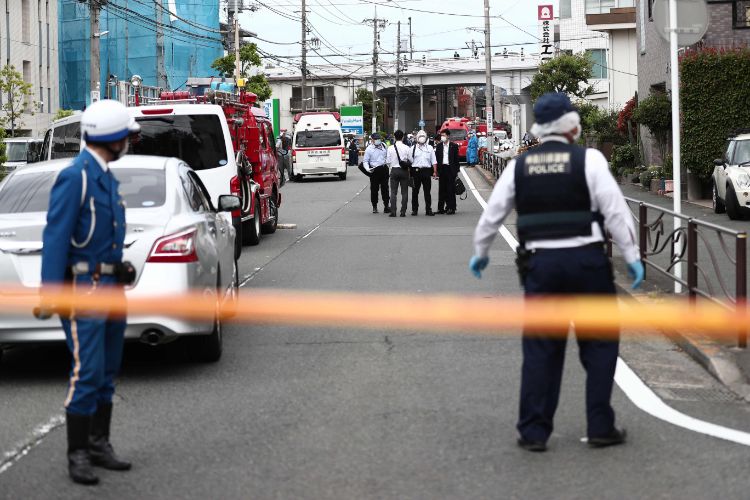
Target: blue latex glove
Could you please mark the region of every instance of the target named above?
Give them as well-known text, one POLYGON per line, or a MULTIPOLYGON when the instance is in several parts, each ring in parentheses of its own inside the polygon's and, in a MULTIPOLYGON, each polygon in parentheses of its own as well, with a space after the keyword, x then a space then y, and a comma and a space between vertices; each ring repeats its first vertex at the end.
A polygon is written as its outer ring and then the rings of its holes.
POLYGON ((635 289, 639 288, 644 278, 644 274, 645 272, 644 267, 641 261, 638 260, 628 264, 628 274, 633 280, 631 288, 635 289))
POLYGON ((481 273, 487 266, 489 262, 489 257, 480 257, 475 255, 470 259, 469 267, 472 273, 477 279, 481 279, 481 273))

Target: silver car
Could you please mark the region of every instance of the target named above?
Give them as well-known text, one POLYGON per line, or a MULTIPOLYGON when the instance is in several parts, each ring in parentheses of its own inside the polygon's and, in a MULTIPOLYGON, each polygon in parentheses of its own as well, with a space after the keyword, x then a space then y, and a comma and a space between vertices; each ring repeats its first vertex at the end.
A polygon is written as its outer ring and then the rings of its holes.
MULTIPOLYGON (((234 251, 235 232, 228 212, 239 207, 239 198, 229 195, 220 197, 218 210, 213 207, 205 187, 195 172, 179 159, 147 156, 128 156, 110 165, 119 182, 121 195, 126 205, 127 232, 125 242, 124 259, 133 263, 137 271, 136 283, 125 291, 128 297, 181 294, 190 291, 216 298, 217 307, 230 306, 237 298, 238 274, 234 251)), ((35 293, 40 284, 42 233, 45 226, 50 191, 58 173, 70 163, 70 159, 44 162, 17 169, 0 183, 0 283, 20 285, 35 293)), ((129 316, 125 337, 152 345, 162 344, 188 335, 189 351, 195 360, 214 361, 220 359, 222 344, 221 322, 217 314, 213 321, 199 322, 156 316, 143 317, 129 316)), ((64 334, 58 319, 37 320, 30 310, 16 315, 0 317, 0 347, 11 344, 64 341, 64 334)))

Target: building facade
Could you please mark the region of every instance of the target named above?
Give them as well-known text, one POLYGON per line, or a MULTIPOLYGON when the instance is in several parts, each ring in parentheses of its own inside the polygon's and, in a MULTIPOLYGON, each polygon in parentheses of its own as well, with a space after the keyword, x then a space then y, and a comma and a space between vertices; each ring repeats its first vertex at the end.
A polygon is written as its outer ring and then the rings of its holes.
MULTIPOLYGON (((636 10, 637 32, 638 95, 641 100, 654 92, 671 93, 670 72, 669 43, 660 36, 654 23, 653 12, 654 0, 637 0, 636 10)), ((709 13, 709 26, 706 34, 696 47, 729 48, 750 46, 750 1, 708 0, 707 5, 709 13)), ((646 127, 640 127, 641 145, 641 163, 645 165, 660 165, 664 162, 646 127)), ((688 175, 688 196, 700 197, 700 190, 692 176, 688 175)))
MULTIPOLYGON (((34 114, 24 114, 16 125, 15 135, 37 136, 45 130, 58 107, 58 37, 57 20, 58 4, 56 0, 2 0, 5 8, 4 22, 0 22, 0 57, 3 65, 12 65, 22 75, 24 82, 32 84, 34 114)), ((0 96, 0 103, 5 103, 8 96, 0 96)))
POLYGON ((90 6, 77 0, 60 0, 59 30, 60 64, 60 104, 67 109, 83 109, 90 101, 92 90, 98 90, 101 98, 120 98, 117 94, 120 81, 129 81, 134 74, 141 76, 144 86, 152 86, 172 90, 183 88, 188 78, 218 75, 210 66, 215 59, 223 55, 222 35, 220 29, 219 0, 208 0, 197 2, 190 0, 176 0, 168 2, 145 2, 122 0, 110 0, 101 8, 98 38, 100 47, 100 68, 99 89, 92 89, 90 82, 90 50, 92 35, 90 28, 90 6))

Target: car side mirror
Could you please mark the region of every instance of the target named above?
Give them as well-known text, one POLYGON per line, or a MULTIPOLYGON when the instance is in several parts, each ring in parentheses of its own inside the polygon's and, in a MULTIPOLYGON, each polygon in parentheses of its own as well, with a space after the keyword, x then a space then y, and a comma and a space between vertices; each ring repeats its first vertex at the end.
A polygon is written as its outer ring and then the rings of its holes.
POLYGON ((239 197, 234 195, 220 195, 218 201, 218 212, 230 212, 241 209, 241 201, 239 197))
POLYGON ((724 166, 724 161, 721 159, 715 159, 713 162, 715 166, 724 166))

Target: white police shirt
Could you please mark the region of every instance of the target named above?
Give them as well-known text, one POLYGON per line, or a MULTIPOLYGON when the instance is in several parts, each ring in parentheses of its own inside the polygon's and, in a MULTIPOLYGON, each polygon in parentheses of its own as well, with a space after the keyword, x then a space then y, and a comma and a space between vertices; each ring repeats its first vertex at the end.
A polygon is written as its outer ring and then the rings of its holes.
POLYGON ((414 158, 413 161, 413 167, 424 168, 433 168, 433 165, 437 164, 435 152, 433 147, 426 143, 424 144, 417 144, 415 148, 412 148, 414 158))
POLYGON ((365 151, 363 162, 364 168, 371 172, 377 167, 386 164, 386 159, 387 151, 385 145, 381 144, 380 145, 370 144, 365 151))
MULTIPOLYGON (((585 176, 591 199, 591 210, 600 212, 604 218, 605 226, 628 263, 640 260, 632 214, 619 187, 610 172, 608 162, 600 151, 593 149, 587 149, 585 159, 585 176)), ((497 183, 475 230, 474 237, 475 256, 486 257, 502 223, 515 204, 515 160, 511 160, 508 164, 497 183)), ((605 238, 598 223, 592 222, 592 235, 557 239, 529 241, 526 245, 529 250, 544 249, 575 248, 598 242, 604 242, 605 238)), ((553 141, 568 142, 566 138, 559 136, 548 136, 541 139, 541 142, 553 141)))

